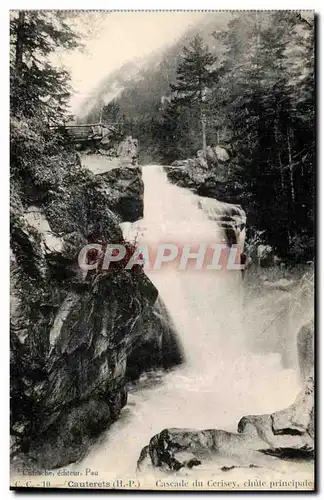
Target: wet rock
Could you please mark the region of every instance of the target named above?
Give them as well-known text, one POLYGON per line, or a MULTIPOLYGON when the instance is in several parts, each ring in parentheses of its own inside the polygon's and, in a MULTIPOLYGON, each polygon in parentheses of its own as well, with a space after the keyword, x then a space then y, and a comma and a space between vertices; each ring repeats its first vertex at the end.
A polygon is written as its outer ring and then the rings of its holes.
MULTIPOLYGON (((236 434, 221 430, 216 430, 212 429, 199 431, 192 429, 166 429, 152 438, 145 453, 141 454, 138 464, 138 469, 143 470, 145 461, 147 469, 147 457, 149 454, 152 467, 173 471, 177 471, 183 468, 190 468, 200 465, 217 457, 226 461, 231 460, 235 462, 235 465, 250 464, 253 459, 253 454, 258 445, 262 443, 256 433, 242 435, 236 434)), ((225 463, 220 462, 222 467, 225 463)))
POLYGON ((223 202, 205 197, 199 197, 198 203, 198 207, 207 215, 209 219, 217 222, 221 225, 226 226, 227 223, 233 223, 236 228, 240 228, 246 225, 246 214, 241 206, 223 202))
MULTIPOLYGON (((239 251, 242 253, 244 249, 246 221, 246 214, 241 206, 222 202, 206 197, 199 197, 198 206, 207 215, 209 219, 214 221, 224 230, 224 242, 230 247, 233 245, 238 245, 239 251)), ((245 264, 241 259, 240 263, 245 264)))
POLYGON ((186 467, 198 466, 206 461, 212 461, 219 470, 229 470, 234 467, 269 467, 274 456, 281 459, 296 457, 303 459, 312 459, 314 452, 314 418, 313 414, 314 400, 314 385, 313 378, 309 378, 305 386, 298 396, 294 404, 284 410, 267 415, 247 416, 242 418, 238 425, 238 434, 215 429, 202 430, 184 429, 166 429, 153 437, 148 445, 143 449, 138 461, 138 469, 143 470, 150 466, 171 471, 177 471, 186 467))
POLYGON ((188 165, 188 160, 178 160, 174 161, 171 165, 172 166, 179 167, 183 167, 188 165))
POLYGON ((162 300, 158 297, 153 308, 150 307, 146 308, 136 326, 138 334, 133 336, 134 342, 130 353, 127 359, 127 368, 126 375, 128 380, 135 380, 144 372, 161 367, 168 369, 183 362, 183 351, 178 339, 174 325, 162 300))

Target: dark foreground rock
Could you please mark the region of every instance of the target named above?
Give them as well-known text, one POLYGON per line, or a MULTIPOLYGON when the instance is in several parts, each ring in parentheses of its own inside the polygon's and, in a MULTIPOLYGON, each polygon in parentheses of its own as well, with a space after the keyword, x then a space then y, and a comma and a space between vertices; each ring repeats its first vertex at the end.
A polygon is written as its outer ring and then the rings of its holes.
POLYGON ((239 421, 237 434, 215 429, 202 430, 184 429, 166 429, 153 437, 148 445, 142 449, 138 462, 139 471, 152 467, 168 471, 177 471, 183 468, 192 468, 212 460, 221 471, 229 470, 234 467, 267 467, 275 457, 282 459, 312 459, 314 455, 314 384, 313 377, 310 377, 293 405, 286 409, 269 415, 249 416, 244 417, 239 421))
MULTIPOLYGON (((131 182, 130 169, 125 168, 125 176, 118 179, 118 173, 114 174, 115 190, 109 188, 114 182, 94 175, 76 163, 68 170, 63 170, 59 185, 35 206, 24 206, 18 192, 14 193, 11 218, 11 361, 11 407, 12 467, 22 461, 40 467, 53 468, 63 466, 80 459, 87 451, 94 439, 117 419, 127 400, 127 381, 140 375, 141 371, 164 365, 170 351, 175 363, 181 360, 174 331, 167 317, 158 317, 163 305, 159 299, 157 305, 158 292, 138 264, 129 271, 122 267, 84 271, 78 265, 78 253, 87 243, 125 243, 120 228, 121 217, 110 209, 125 203, 120 184, 131 182), (149 349, 153 351, 153 360, 146 355, 149 349)), ((134 167, 132 177, 137 187, 132 194, 141 207, 141 185, 140 172, 134 167)), ((130 220, 126 212, 123 219, 130 220)), ((96 255, 88 259, 96 261, 96 255)))

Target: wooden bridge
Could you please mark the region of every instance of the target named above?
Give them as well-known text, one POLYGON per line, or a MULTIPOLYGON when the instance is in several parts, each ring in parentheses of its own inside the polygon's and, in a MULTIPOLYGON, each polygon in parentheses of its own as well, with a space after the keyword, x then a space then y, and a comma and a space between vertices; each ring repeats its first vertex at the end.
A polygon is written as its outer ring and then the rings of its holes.
POLYGON ((81 143, 91 141, 100 142, 104 138, 108 136, 110 132, 114 131, 117 122, 112 122, 108 124, 99 123, 87 124, 65 125, 65 129, 73 142, 81 143))

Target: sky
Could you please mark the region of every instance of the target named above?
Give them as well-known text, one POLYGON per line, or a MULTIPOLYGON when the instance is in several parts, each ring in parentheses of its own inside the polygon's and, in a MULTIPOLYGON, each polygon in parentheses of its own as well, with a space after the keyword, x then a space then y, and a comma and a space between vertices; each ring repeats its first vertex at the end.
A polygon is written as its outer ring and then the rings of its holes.
POLYGON ((76 113, 83 101, 100 82, 103 78, 126 62, 135 58, 141 58, 147 56, 152 52, 174 41, 182 35, 190 26, 206 16, 206 12, 129 12, 89 12, 78 14, 75 24, 85 35, 83 40, 85 47, 84 52, 66 52, 58 55, 59 63, 64 65, 71 73, 73 87, 75 92, 71 99, 70 104, 72 113, 76 113))

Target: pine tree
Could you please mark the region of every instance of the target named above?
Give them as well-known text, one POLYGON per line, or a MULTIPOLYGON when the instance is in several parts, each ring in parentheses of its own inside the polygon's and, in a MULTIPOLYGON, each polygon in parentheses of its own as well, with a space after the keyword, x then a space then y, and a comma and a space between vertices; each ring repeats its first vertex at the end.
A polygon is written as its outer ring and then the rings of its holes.
POLYGON ((205 154, 207 145, 206 140, 206 112, 205 108, 206 98, 208 91, 214 84, 216 76, 215 65, 216 61, 216 57, 209 52, 208 46, 204 44, 203 40, 198 34, 191 42, 188 47, 184 47, 182 58, 177 70, 177 84, 171 85, 172 95, 172 100, 184 106, 189 106, 196 105, 199 110, 201 128, 202 142, 202 148, 205 154))
POLYGON ((42 186, 45 192, 49 186, 55 185, 59 182, 62 156, 67 147, 66 138, 62 125, 70 118, 67 105, 70 94, 69 76, 67 72, 50 63, 50 56, 58 49, 75 49, 78 45, 78 36, 70 27, 65 13, 59 11, 55 12, 37 11, 21 11, 11 13, 10 29, 11 33, 11 52, 10 71, 11 85, 10 92, 11 130, 11 174, 27 197, 42 193, 42 186))
POLYGON ((104 106, 102 112, 102 117, 103 123, 118 122, 121 118, 121 112, 120 107, 117 102, 113 101, 112 101, 105 105, 104 106))
POLYGON ((29 11, 21 11, 13 14, 10 22, 12 55, 11 64, 11 110, 12 114, 21 113, 25 116, 34 116, 36 112, 41 119, 46 117, 47 123, 58 123, 66 112, 67 101, 70 95, 69 76, 67 72, 57 68, 49 62, 49 55, 59 48, 70 49, 76 48, 78 44, 78 37, 69 26, 63 12, 29 11))
POLYGON ((259 13, 255 16, 240 16, 229 23, 228 31, 221 35, 225 48, 222 74, 218 87, 222 92, 220 101, 223 108, 224 125, 231 133, 231 143, 234 155, 229 182, 238 182, 242 187, 242 202, 248 212, 251 225, 260 230, 265 230, 267 242, 274 246, 280 254, 291 257, 296 252, 296 242, 305 241, 304 251, 298 250, 300 256, 304 252, 303 258, 311 258, 311 246, 312 230, 311 226, 313 197, 311 193, 313 181, 311 177, 314 147, 313 126, 314 101, 313 94, 313 47, 311 41, 311 26, 303 24, 294 13, 259 13))

